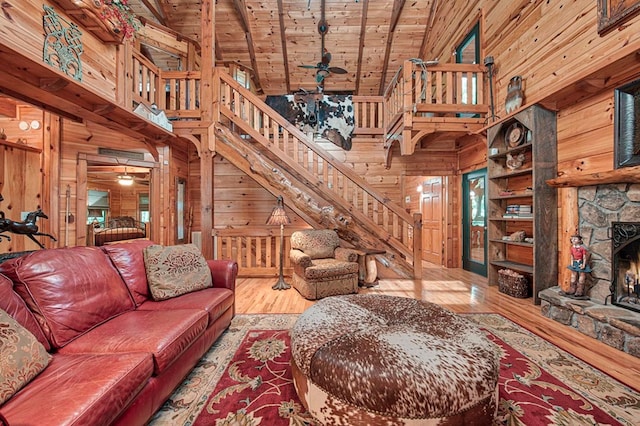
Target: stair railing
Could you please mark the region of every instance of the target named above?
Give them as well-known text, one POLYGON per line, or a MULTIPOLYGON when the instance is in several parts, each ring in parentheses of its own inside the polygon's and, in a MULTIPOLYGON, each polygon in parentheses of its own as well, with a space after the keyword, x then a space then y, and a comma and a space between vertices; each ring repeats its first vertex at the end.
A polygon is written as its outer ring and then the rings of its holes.
POLYGON ((297 173, 305 177, 312 186, 321 187, 332 194, 336 202, 349 212, 374 235, 383 240, 412 262, 414 258, 414 238, 420 238, 419 232, 413 232, 414 228, 420 229, 419 224, 414 222, 413 217, 402 208, 381 195, 353 170, 342 164, 296 127, 267 105, 258 97, 244 88, 225 72, 217 71, 220 83, 218 100, 220 113, 235 129, 244 133, 282 159, 297 173))

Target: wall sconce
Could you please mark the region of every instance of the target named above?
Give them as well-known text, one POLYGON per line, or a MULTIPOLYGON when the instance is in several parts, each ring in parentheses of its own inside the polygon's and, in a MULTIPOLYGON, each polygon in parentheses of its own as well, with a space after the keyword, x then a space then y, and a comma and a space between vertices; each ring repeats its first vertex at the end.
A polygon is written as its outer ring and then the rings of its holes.
POLYGON ((423 191, 423 187, 422 185, 418 185, 416 189, 416 190, 418 193, 422 193, 423 191))
POLYGON ((40 129, 41 125, 41 123, 37 120, 33 120, 30 122, 24 121, 20 121, 19 124, 19 128, 24 131, 30 130, 36 130, 40 129))

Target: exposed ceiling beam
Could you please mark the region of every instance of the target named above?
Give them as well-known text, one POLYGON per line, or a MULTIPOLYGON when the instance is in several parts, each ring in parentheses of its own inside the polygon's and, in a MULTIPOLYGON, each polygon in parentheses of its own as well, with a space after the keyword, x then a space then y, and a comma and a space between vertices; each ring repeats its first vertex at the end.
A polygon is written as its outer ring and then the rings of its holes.
POLYGON ((361 23, 360 34, 359 38, 360 42, 359 46, 357 64, 355 93, 359 93, 359 89, 361 77, 362 69, 362 64, 363 52, 365 44, 366 30, 367 17, 368 11, 369 0, 363 0, 362 8, 361 23))
POLYGON ((23 101, 27 103, 60 116, 76 122, 82 122, 83 120, 78 116, 67 112, 62 109, 56 107, 45 103, 40 100, 38 96, 31 96, 11 90, 5 87, 0 87, 0 93, 3 93, 9 96, 23 101))
POLYGON ((162 6, 158 4, 157 0, 153 0, 154 5, 153 6, 149 0, 141 0, 141 2, 153 16, 157 19, 160 24, 164 26, 168 26, 166 20, 166 14, 162 8, 162 6))
POLYGON ((149 173, 149 169, 147 167, 133 166, 123 163, 123 165, 87 165, 87 173, 95 174, 114 173, 124 173, 125 171, 130 174, 139 173, 149 173))
POLYGON ((383 71, 381 75, 381 79, 379 85, 379 95, 382 96, 384 92, 387 73, 390 58, 392 43, 393 43, 394 33, 406 0, 394 0, 394 4, 393 6, 386 46, 385 51, 385 57, 383 63, 383 71))
POLYGON ((247 14, 247 10, 245 0, 233 0, 234 7, 239 14, 241 19, 240 19, 246 39, 249 52, 249 56, 251 60, 251 66, 254 71, 254 82, 257 86, 261 86, 260 81, 259 70, 256 59, 255 48, 250 28, 247 14))
POLYGON ((289 70, 289 65, 288 54, 286 44, 285 28, 284 19, 283 0, 277 0, 278 8, 279 21, 280 31, 280 36, 282 47, 282 52, 284 64, 284 71, 285 75, 286 89, 287 93, 291 93, 291 88, 289 70))

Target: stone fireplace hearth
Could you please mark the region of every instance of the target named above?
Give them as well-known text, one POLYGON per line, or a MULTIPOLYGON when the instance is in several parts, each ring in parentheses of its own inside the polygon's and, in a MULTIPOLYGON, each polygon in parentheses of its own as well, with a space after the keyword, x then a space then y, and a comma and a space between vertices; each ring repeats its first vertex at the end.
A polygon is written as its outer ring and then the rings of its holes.
MULTIPOLYGON (((614 250, 612 246, 612 227, 615 222, 640 222, 640 184, 630 184, 622 183, 579 187, 578 192, 579 216, 579 231, 590 251, 592 272, 587 282, 587 294, 591 300, 583 301, 562 296, 559 287, 548 288, 540 293, 542 314, 546 316, 574 328, 611 346, 640 358, 640 312, 621 306, 611 304, 615 278, 621 273, 615 269, 618 262, 614 262, 614 250)), ((565 267, 570 262, 567 258, 564 265, 561 261, 561 267, 565 267)))

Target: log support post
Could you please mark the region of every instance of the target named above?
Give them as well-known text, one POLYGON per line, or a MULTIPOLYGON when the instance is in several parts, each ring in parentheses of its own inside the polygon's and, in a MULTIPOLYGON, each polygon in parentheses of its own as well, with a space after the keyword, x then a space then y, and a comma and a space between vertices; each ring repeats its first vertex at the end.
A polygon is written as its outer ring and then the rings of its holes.
POLYGON ((413 273, 414 279, 422 279, 422 217, 421 213, 413 213, 413 220, 414 224, 413 233, 413 273))

